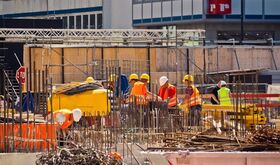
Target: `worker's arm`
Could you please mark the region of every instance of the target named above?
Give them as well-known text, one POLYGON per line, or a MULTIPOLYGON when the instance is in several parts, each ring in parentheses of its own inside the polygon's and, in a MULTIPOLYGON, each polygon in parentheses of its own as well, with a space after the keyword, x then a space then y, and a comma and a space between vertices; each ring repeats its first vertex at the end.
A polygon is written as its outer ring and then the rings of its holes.
POLYGON ((214 94, 211 94, 211 98, 216 102, 219 104, 219 101, 214 94))
POLYGON ((158 101, 162 101, 162 99, 157 95, 149 91, 147 91, 147 99, 149 100, 158 101))

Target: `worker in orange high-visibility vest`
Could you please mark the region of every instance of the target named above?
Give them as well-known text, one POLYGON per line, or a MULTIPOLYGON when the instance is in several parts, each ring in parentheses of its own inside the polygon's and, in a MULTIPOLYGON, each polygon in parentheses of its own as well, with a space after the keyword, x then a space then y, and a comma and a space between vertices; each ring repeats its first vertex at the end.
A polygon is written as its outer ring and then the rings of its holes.
POLYGON ((162 100, 167 102, 168 104, 168 108, 175 107, 177 105, 176 88, 175 86, 170 84, 168 78, 166 76, 162 76, 161 78, 160 76, 159 83, 160 83, 160 87, 158 95, 162 100))
MULTIPOLYGON (((71 111, 72 110, 65 109, 62 109, 58 110, 54 112, 53 111, 53 115, 54 121, 58 123, 60 127, 60 129, 64 130, 68 128, 72 125, 74 121, 78 122, 80 119, 82 115, 82 113, 80 109, 75 109, 71 111)), ((49 120, 51 116, 49 114, 49 120)))
POLYGON ((140 81, 144 83, 146 87, 147 91, 147 100, 150 101, 162 101, 160 97, 156 94, 153 93, 148 90, 149 86, 148 88, 148 84, 150 83, 150 77, 147 73, 143 73, 140 77, 140 81))
POLYGON ((200 94, 198 90, 194 85, 194 79, 192 75, 185 75, 183 79, 183 81, 186 87, 185 90, 185 96, 184 103, 188 105, 187 106, 189 109, 188 121, 189 126, 199 126, 200 124, 201 113, 202 109, 201 102, 201 98, 200 94))
POLYGON ((132 88, 130 95, 130 99, 131 101, 135 101, 136 104, 140 104, 142 105, 147 103, 146 98, 148 94, 148 92, 146 86, 143 82, 139 81, 138 81, 136 82, 135 82, 132 88))

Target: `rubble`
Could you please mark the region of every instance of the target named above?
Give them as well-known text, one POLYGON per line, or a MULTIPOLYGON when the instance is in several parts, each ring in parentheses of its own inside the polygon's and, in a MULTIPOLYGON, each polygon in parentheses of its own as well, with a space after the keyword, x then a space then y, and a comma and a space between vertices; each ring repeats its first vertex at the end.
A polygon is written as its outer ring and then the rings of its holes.
POLYGON ((269 127, 264 127, 258 130, 253 131, 251 136, 248 139, 249 142, 253 144, 280 144, 280 131, 278 130, 273 129, 269 127))
POLYGON ((149 147, 148 150, 174 151, 185 150, 194 151, 217 152, 224 152, 245 151, 249 151, 253 152, 260 151, 280 151, 280 132, 270 127, 264 127, 252 132, 248 132, 243 138, 239 136, 239 138, 233 135, 229 136, 222 136, 211 134, 206 135, 202 133, 190 136, 190 134, 176 134, 172 137, 167 137, 163 139, 163 145, 160 147, 149 147))
POLYGON ((105 153, 97 150, 93 148, 89 148, 72 144, 71 146, 64 147, 62 148, 58 147, 56 151, 52 151, 48 153, 43 153, 39 155, 38 156, 36 162, 37 165, 53 165, 57 164, 70 165, 77 165, 75 164, 84 165, 95 165, 93 164, 100 165, 118 165, 122 164, 122 161, 115 157, 105 153))

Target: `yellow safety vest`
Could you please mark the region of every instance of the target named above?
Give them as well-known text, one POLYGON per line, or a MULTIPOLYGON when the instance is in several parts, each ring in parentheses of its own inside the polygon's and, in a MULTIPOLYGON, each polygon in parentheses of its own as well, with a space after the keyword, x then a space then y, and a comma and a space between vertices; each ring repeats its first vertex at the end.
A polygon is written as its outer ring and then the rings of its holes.
POLYGON ((225 87, 222 87, 219 91, 218 89, 218 94, 220 102, 220 105, 232 105, 230 95, 230 89, 225 87))

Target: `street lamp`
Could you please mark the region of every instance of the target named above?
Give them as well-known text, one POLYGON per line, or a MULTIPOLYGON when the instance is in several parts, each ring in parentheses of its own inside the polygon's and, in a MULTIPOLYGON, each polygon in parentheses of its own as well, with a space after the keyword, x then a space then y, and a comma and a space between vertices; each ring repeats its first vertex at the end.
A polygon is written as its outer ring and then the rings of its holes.
POLYGON ((244 37, 244 0, 241 0, 241 27, 240 31, 241 29, 240 40, 240 45, 244 44, 243 43, 244 37))

